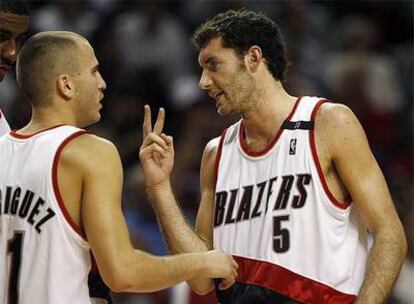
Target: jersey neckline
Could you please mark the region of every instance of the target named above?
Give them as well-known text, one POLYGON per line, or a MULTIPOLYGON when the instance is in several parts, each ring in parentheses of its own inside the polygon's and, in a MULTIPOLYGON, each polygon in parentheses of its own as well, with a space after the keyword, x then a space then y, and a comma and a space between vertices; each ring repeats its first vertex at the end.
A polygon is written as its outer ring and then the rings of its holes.
POLYGON ((32 137, 36 135, 50 130, 53 129, 57 128, 61 126, 63 126, 66 124, 60 124, 58 125, 53 126, 43 129, 42 129, 33 133, 27 134, 21 134, 16 131, 18 130, 13 130, 9 132, 10 136, 11 136, 18 139, 27 139, 32 137))
MULTIPOLYGON (((239 139, 240 145, 244 153, 245 153, 249 156, 254 157, 259 157, 264 155, 272 149, 278 140, 281 135, 283 131, 282 127, 283 123, 282 123, 273 139, 269 144, 269 145, 262 150, 260 151, 251 151, 248 146, 245 140, 245 128, 242 120, 240 124, 239 135, 239 139)), ((285 122, 290 121, 296 111, 302 97, 303 96, 299 96, 295 102, 294 106, 287 118, 283 121, 285 122)))

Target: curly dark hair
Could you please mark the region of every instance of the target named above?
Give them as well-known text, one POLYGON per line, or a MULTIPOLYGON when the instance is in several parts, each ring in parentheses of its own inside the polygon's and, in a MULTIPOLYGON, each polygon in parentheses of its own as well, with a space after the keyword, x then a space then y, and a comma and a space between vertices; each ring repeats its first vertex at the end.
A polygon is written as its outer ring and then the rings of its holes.
POLYGON ((28 6, 25 0, 0 0, 0 11, 5 11, 16 14, 21 15, 28 15, 29 13, 28 6))
POLYGON ((276 80, 283 81, 285 78, 285 72, 287 64, 287 57, 285 43, 278 27, 276 23, 262 13, 252 11, 246 8, 237 10, 229 10, 216 16, 202 24, 194 33, 192 38, 192 42, 199 52, 204 47, 213 39, 221 37, 223 42, 223 46, 234 49, 239 56, 244 56, 249 48, 254 45, 260 46, 263 56, 266 60, 269 71, 276 80))

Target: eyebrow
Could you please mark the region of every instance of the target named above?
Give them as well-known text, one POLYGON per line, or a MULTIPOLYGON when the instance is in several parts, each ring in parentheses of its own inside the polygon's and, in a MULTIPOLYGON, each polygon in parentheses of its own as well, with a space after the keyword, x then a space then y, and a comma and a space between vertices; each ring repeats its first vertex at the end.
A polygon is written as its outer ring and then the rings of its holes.
POLYGON ((218 59, 216 56, 212 56, 210 57, 206 60, 204 62, 203 61, 201 65, 204 64, 208 64, 215 60, 219 60, 218 59))

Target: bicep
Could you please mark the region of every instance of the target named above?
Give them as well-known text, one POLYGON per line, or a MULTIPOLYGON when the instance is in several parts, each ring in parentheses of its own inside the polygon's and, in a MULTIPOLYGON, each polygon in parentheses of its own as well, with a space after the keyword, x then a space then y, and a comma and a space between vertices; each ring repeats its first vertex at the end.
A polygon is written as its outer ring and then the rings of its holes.
POLYGON ((359 213, 370 229, 373 233, 385 223, 390 223, 398 221, 391 197, 384 177, 379 166, 372 153, 367 140, 364 130, 353 113, 348 109, 344 108, 339 111, 338 120, 339 118, 337 133, 332 135, 331 153, 332 159, 341 179, 349 192, 359 213))
POLYGON ((114 270, 118 268, 119 259, 123 256, 123 252, 132 251, 132 246, 130 241, 127 226, 121 208, 121 199, 123 176, 121 161, 115 147, 108 145, 98 151, 93 158, 91 158, 85 170, 83 180, 82 205, 82 219, 86 234, 99 268, 104 278, 112 276, 114 270))
POLYGON ((196 221, 195 229, 198 236, 203 239, 207 246, 211 249, 213 248, 213 224, 214 212, 215 190, 216 178, 215 167, 218 139, 213 139, 206 147, 203 156, 201 167, 200 177, 201 199, 197 216, 196 221))
POLYGON ((214 194, 210 193, 212 191, 203 191, 202 196, 196 220, 195 229, 196 234, 205 242, 209 249, 213 249, 213 223, 214 201, 214 194))

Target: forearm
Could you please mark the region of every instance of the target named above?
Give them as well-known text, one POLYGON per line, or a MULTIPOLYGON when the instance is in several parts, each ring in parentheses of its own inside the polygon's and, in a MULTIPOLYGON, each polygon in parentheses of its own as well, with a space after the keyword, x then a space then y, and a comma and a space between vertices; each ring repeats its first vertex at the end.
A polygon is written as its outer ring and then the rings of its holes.
POLYGON ((122 284, 118 291, 127 292, 152 292, 170 287, 183 281, 189 280, 194 277, 203 275, 205 269, 202 256, 198 253, 183 254, 166 257, 158 257, 136 250, 131 260, 123 265, 123 270, 120 275, 125 277, 121 280, 122 284))
POLYGON ((366 273, 365 278, 357 299, 356 304, 375 304, 384 303, 389 295, 397 278, 407 251, 407 245, 404 233, 401 226, 394 229, 389 229, 379 233, 375 237, 375 241, 368 258, 366 273))
POLYGON ((156 188, 147 188, 147 192, 152 203, 159 222, 170 251, 174 253, 203 252, 211 249, 193 230, 186 221, 177 203, 173 194, 169 183, 156 188))
MULTIPOLYGON (((170 185, 168 184, 163 187, 147 189, 148 194, 152 203, 165 238, 170 251, 173 253, 178 253, 201 252, 211 250, 210 246, 197 235, 185 220, 172 192, 170 185)), ((195 292, 199 294, 206 294, 214 288, 212 280, 208 278, 197 277, 187 281, 188 283, 195 292)))

